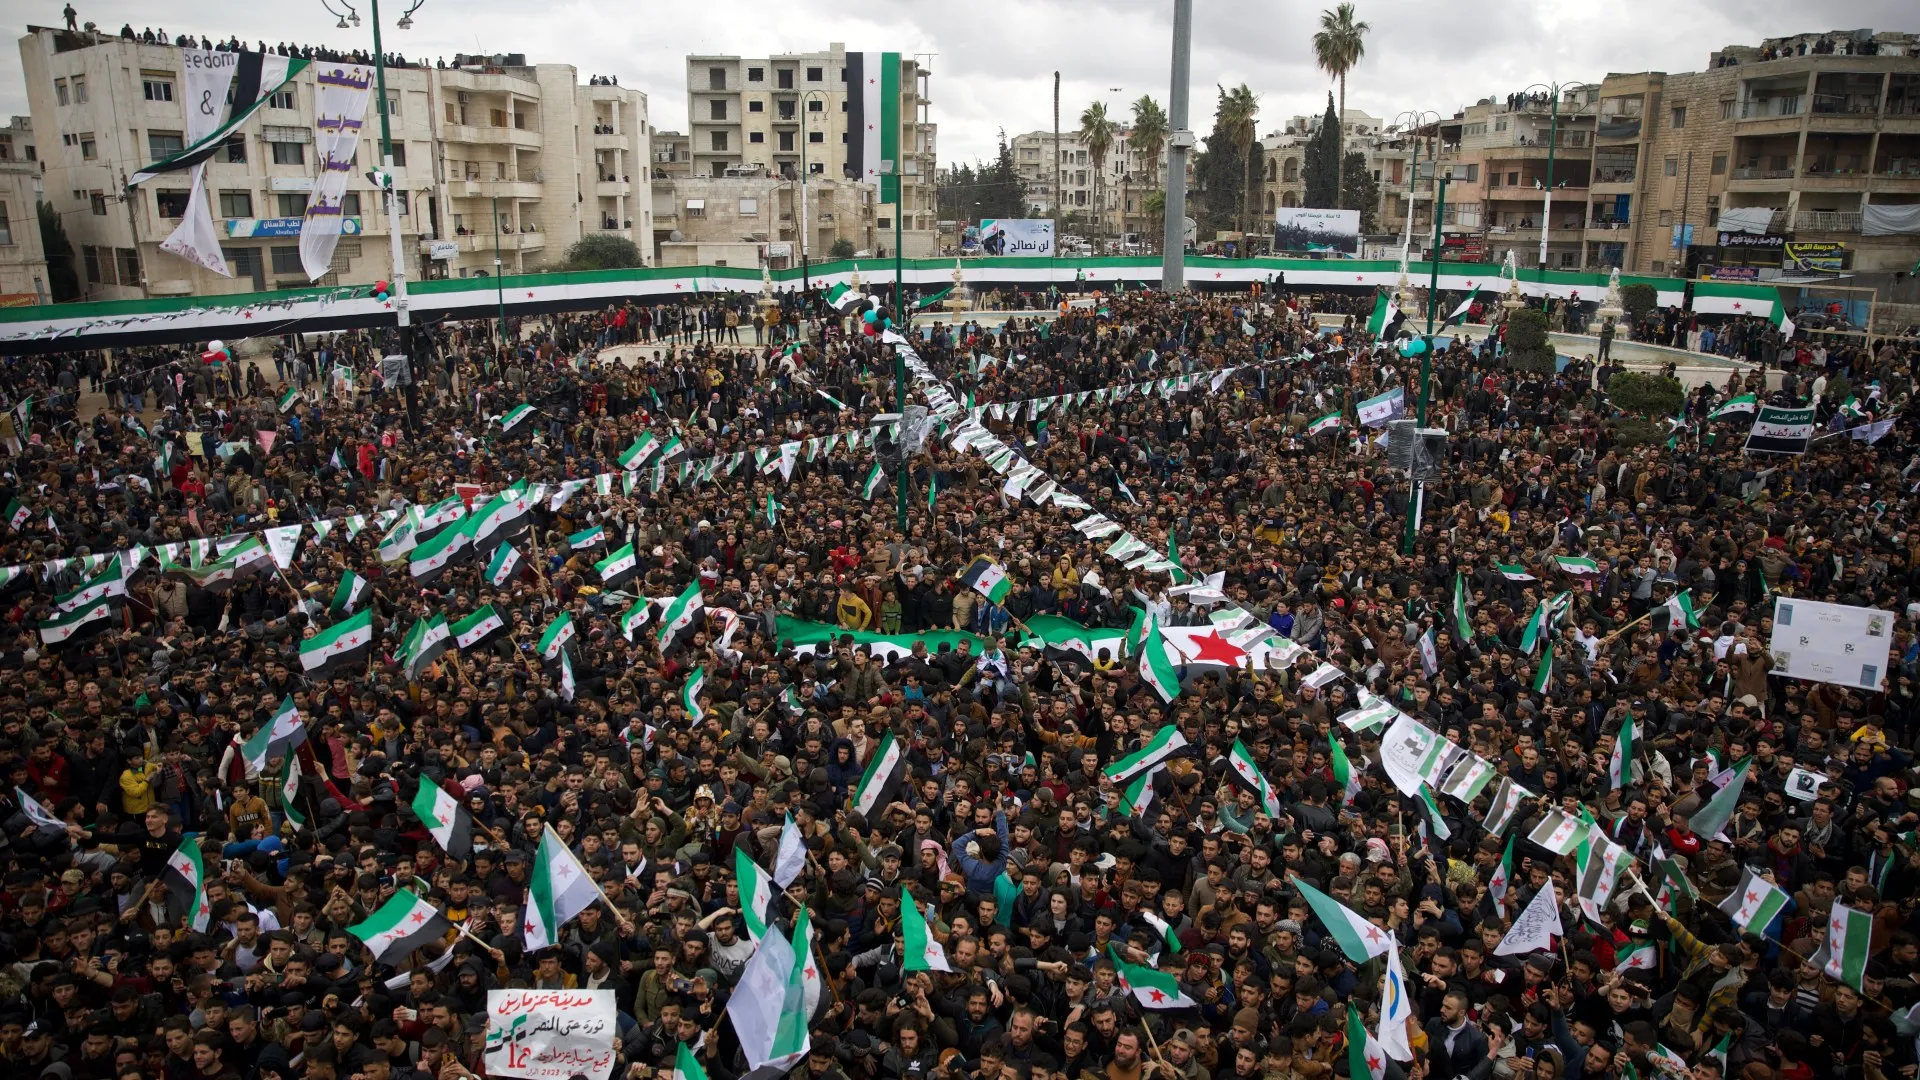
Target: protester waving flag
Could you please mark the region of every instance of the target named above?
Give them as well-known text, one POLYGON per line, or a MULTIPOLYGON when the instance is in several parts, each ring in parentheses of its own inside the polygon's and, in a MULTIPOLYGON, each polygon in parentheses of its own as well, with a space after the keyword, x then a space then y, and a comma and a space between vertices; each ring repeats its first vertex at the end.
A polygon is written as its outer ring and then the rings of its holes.
POLYGON ((1129 964, 1110 944, 1109 951, 1121 988, 1131 993, 1140 1007, 1158 1010, 1194 1007, 1196 1003, 1181 990, 1175 976, 1150 968, 1129 964))
POLYGON ((366 943, 376 962, 399 967, 406 958, 420 948, 444 941, 453 931, 452 924, 434 907, 412 891, 401 889, 364 921, 347 927, 347 932, 366 943))
POLYGON ((197 932, 205 932, 210 920, 210 908, 206 893, 206 873, 199 839, 196 834, 187 833, 167 860, 164 877, 170 897, 170 911, 183 911, 186 925, 197 932))
POLYGON ((930 931, 927 921, 911 891, 903 886, 901 890, 901 931, 904 941, 902 953, 902 971, 952 971, 943 947, 930 931))
POLYGON ((449 858, 464 862, 471 856, 473 827, 471 817, 458 801, 437 783, 423 777, 411 804, 411 809, 449 858))

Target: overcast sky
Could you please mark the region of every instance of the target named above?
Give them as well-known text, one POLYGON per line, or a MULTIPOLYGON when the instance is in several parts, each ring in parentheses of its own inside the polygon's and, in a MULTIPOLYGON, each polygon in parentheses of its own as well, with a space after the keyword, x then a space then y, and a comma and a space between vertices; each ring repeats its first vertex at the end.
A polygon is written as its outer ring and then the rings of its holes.
MULTIPOLYGON (((1081 109, 1098 97, 1117 115, 1144 92, 1167 103, 1172 0, 970 0, 962 5, 921 0, 852 4, 837 0, 708 0, 684 4, 602 0, 427 0, 410 31, 387 31, 386 44, 410 57, 451 57, 454 52, 524 52, 531 62, 572 63, 582 75, 609 74, 647 94, 656 129, 686 130, 684 57, 692 52, 755 56, 822 49, 835 40, 849 48, 928 54, 941 164, 992 156, 999 129, 1010 134, 1051 127, 1052 71, 1062 73, 1061 126, 1075 128, 1081 109)), ((1596 80, 1608 72, 1700 70, 1712 49, 1786 34, 1846 29, 1920 30, 1911 0, 1831 0, 1817 5, 1781 0, 1617 0, 1603 4, 1489 0, 1470 6, 1379 0, 1358 0, 1358 14, 1371 24, 1366 56, 1348 79, 1348 107, 1391 119, 1401 109, 1433 109, 1445 115, 1484 96, 1504 94, 1536 81, 1596 80)), ((1290 116, 1323 111, 1329 80, 1314 68, 1310 39, 1323 3, 1198 0, 1193 32, 1191 125, 1203 139, 1210 126, 1217 84, 1248 83, 1260 97, 1259 133, 1277 130, 1290 116)), ((80 17, 115 32, 123 22, 220 37, 366 47, 369 29, 339 30, 316 0, 73 0, 80 17)), ((0 114, 27 112, 17 50, 0 55, 0 114)), ((8 6, 14 17, 57 25, 62 0, 32 0, 8 6)), ((390 27, 403 0, 390 0, 383 13, 390 27)))

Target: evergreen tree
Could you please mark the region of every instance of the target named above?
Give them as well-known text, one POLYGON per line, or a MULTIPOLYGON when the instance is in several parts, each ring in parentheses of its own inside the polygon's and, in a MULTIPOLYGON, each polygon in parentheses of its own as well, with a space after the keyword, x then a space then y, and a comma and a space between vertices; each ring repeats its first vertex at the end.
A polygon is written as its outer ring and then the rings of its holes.
POLYGON ((1340 167, 1339 158, 1340 130, 1334 107, 1333 95, 1329 92, 1326 112, 1318 129, 1307 146, 1303 170, 1304 192, 1303 205, 1310 208, 1335 208, 1339 206, 1340 167))
POLYGON ((1341 208, 1360 211, 1360 230, 1364 235, 1377 232, 1378 184, 1370 172, 1364 155, 1357 151, 1350 151, 1344 157, 1339 190, 1339 204, 1341 208))
POLYGON ((950 166, 936 185, 938 212, 942 219, 970 223, 985 219, 1026 217, 1028 209, 1023 186, 1014 164, 1011 148, 1002 130, 997 155, 992 163, 959 164, 950 166))

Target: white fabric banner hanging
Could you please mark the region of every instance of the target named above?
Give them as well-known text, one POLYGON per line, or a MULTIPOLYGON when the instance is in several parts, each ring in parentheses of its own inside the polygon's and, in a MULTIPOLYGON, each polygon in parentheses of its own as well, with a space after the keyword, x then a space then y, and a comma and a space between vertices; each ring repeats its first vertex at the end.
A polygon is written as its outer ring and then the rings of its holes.
MULTIPOLYGON (((194 145, 214 133, 227 113, 227 97, 238 63, 238 53, 205 49, 182 49, 186 145, 194 145)), ((207 166, 204 162, 191 168, 189 201, 179 226, 159 245, 160 249, 225 277, 232 277, 221 248, 206 189, 205 174, 207 166)))
POLYGON ((320 171, 305 216, 299 243, 302 266, 310 280, 316 281, 330 271, 334 251, 343 226, 343 204, 375 75, 371 68, 357 65, 317 64, 315 142, 320 171))

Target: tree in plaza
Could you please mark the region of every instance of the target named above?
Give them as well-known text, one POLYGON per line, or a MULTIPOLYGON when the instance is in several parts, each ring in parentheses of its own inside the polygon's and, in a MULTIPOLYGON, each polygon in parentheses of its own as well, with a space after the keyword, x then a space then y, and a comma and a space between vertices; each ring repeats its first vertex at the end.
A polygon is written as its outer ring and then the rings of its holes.
POLYGON ((1379 196, 1378 185, 1369 169, 1364 155, 1358 151, 1345 153, 1340 174, 1339 208, 1359 211, 1361 233, 1372 233, 1376 231, 1376 214, 1379 196))
POLYGON ((839 260, 850 259, 855 255, 856 249, 852 241, 843 237, 835 240, 829 250, 830 257, 839 260))
POLYGON ((1141 155, 1142 163, 1150 187, 1158 187, 1158 168, 1169 132, 1168 117, 1160 105, 1150 95, 1143 95, 1131 104, 1132 128, 1127 140, 1130 147, 1141 155))
POLYGON ((633 268, 643 266, 643 258, 636 244, 630 239, 609 234, 591 234, 577 241, 566 250, 563 266, 564 270, 579 271, 633 268))
MULTIPOLYGON (((1314 34, 1312 41, 1317 66, 1338 81, 1339 90, 1339 118, 1343 121, 1347 73, 1364 57, 1364 36, 1370 29, 1369 23, 1355 20, 1355 8, 1352 2, 1341 2, 1336 8, 1322 11, 1320 18, 1321 29, 1314 34)), ((1337 158, 1340 147, 1339 126, 1337 122, 1334 146, 1337 158)))
POLYGON ((1306 148, 1303 175, 1304 186, 1303 205, 1310 208, 1335 208, 1340 205, 1339 198, 1340 161, 1339 156, 1339 125, 1335 116, 1333 96, 1329 93, 1326 113, 1306 148))
POLYGON ((1152 190, 1143 199, 1143 210, 1154 223, 1153 236, 1160 237, 1164 235, 1164 230, 1166 203, 1166 194, 1164 190, 1152 190))
POLYGON ((1515 310, 1508 319, 1503 357, 1505 364, 1511 369, 1552 375, 1557 365, 1555 352, 1549 338, 1549 322, 1545 313, 1531 306, 1515 310))
POLYGON ((1216 134, 1222 134, 1231 141, 1240 169, 1238 181, 1239 205, 1236 220, 1236 228, 1244 233, 1248 226, 1249 199, 1254 182, 1254 153, 1256 123, 1259 107, 1258 96, 1243 82, 1230 91, 1217 84, 1219 96, 1216 111, 1216 134))
POLYGON ((1093 231, 1098 234, 1105 219, 1101 202, 1101 183, 1105 160, 1113 146, 1118 129, 1108 114, 1104 102, 1094 101, 1081 113, 1079 136, 1087 148, 1093 169, 1093 231))
POLYGON ((996 159, 991 163, 962 164, 950 166, 935 185, 940 218, 964 222, 972 222, 992 218, 1017 218, 1026 216, 1027 209, 1023 184, 1017 174, 1010 147, 1002 130, 996 159))

